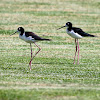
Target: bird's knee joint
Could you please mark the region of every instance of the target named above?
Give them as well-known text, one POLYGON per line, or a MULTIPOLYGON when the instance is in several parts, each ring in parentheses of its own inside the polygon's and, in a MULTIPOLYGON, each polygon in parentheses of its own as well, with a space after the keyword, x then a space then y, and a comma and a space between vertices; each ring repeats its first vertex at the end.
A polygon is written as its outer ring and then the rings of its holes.
POLYGON ((39 48, 39 52, 41 49, 42 48, 39 48))

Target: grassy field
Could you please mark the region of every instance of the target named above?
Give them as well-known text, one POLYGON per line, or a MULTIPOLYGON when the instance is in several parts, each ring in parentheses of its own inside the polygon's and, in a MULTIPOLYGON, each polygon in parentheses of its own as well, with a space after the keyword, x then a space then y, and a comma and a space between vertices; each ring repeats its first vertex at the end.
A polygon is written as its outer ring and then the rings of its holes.
MULTIPOLYGON (((1 0, 0 3, 0 100, 100 100, 100 0, 1 0), (26 31, 32 31, 42 37, 49 38, 53 40, 51 42, 45 41, 36 43, 43 49, 40 52, 32 62, 32 69, 33 70, 29 71, 28 64, 30 60, 30 45, 25 42, 19 39, 17 34, 10 37, 9 35, 16 31, 19 26, 24 27, 26 31), (75 49, 74 39, 67 35, 66 29, 56 30, 60 27, 64 25, 68 20, 72 22, 74 26, 82 28, 85 31, 91 34, 97 35, 99 37, 91 38, 84 38, 79 40, 80 46, 80 63, 78 66, 77 64, 73 65, 73 60, 75 49)), ((35 53, 38 49, 33 45, 33 52, 35 53)))

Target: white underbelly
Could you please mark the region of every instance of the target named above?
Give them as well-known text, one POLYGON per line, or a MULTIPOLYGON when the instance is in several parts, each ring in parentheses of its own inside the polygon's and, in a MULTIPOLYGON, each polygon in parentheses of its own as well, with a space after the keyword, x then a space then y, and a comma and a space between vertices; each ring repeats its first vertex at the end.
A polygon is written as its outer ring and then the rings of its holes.
POLYGON ((32 43, 37 41, 33 39, 35 38, 30 37, 32 36, 26 37, 25 34, 21 35, 23 36, 19 35, 19 38, 23 40, 28 43, 32 43))
POLYGON ((77 33, 76 33, 72 30, 70 31, 66 30, 66 31, 68 34, 69 35, 74 38, 79 39, 81 39, 83 37, 77 33))

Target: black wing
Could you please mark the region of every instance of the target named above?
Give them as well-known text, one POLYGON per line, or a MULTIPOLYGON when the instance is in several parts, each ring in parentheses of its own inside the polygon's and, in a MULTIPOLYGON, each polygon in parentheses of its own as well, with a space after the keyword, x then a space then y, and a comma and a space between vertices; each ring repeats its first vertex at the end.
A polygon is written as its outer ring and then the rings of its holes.
POLYGON ((43 39, 34 33, 32 32, 25 32, 25 36, 28 37, 30 36, 36 40, 41 40, 43 39))
POLYGON ((44 40, 51 41, 51 39, 47 39, 39 37, 39 36, 32 32, 25 32, 25 36, 27 37, 31 36, 33 39, 38 40, 44 40))
POLYGON ((93 35, 89 34, 85 32, 81 29, 79 28, 73 27, 72 29, 76 32, 74 33, 78 33, 80 35, 84 37, 89 37, 87 36, 92 37, 96 37, 93 35))

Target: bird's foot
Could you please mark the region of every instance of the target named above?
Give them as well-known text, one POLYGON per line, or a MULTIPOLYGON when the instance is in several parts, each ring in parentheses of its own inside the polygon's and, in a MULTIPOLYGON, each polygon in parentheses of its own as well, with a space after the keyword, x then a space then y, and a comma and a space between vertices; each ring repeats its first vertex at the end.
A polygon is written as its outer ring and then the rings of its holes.
POLYGON ((77 66, 79 63, 79 58, 77 61, 77 66))
MULTIPOLYGON (((80 62, 77 62, 77 66, 79 63, 80 62)), ((75 64, 75 63, 76 62, 72 63, 75 64)))
POLYGON ((79 63, 80 62, 77 62, 77 66, 79 63))
POLYGON ((75 60, 74 63, 72 64, 75 64, 75 60))
POLYGON ((30 70, 31 72, 31 60, 29 63, 30 70))

